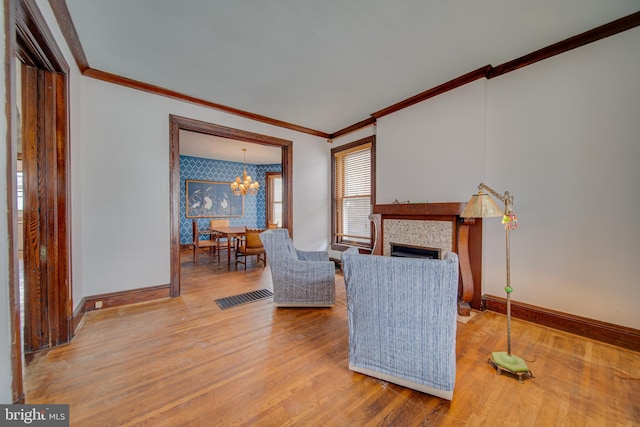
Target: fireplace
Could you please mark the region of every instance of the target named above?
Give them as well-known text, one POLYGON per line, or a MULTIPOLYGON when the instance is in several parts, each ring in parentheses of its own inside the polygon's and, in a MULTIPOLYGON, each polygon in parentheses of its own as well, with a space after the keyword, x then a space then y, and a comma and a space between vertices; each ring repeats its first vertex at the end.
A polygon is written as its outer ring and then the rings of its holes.
POLYGON ((421 258, 428 259, 442 259, 442 250, 439 248, 433 248, 420 246, 410 245, 395 243, 390 243, 390 256, 395 257, 421 258))
POLYGON ((420 247, 437 248, 445 252, 454 250, 454 246, 453 237, 454 227, 451 221, 416 219, 399 219, 387 218, 381 225, 384 238, 384 242, 382 250, 382 254, 386 256, 391 256, 391 246, 389 242, 410 246, 420 247))
MULTIPOLYGON (((375 205, 371 216, 374 232, 374 239, 372 253, 378 255, 391 256, 392 246, 398 244, 407 247, 437 248, 441 251, 438 258, 448 251, 456 253, 459 259, 459 270, 458 313, 469 316, 471 308, 481 309, 482 247, 482 219, 463 219, 460 216, 466 204, 462 202, 449 202, 445 203, 400 203, 375 205)), ((414 255, 416 251, 403 249, 403 256, 414 255)))

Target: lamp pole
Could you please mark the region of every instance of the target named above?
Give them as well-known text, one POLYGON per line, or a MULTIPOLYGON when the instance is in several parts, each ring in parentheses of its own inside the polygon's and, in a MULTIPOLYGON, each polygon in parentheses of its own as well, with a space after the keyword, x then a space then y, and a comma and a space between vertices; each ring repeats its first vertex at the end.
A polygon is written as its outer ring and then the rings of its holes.
MULTIPOLYGON (((502 223, 504 224, 505 228, 506 260, 506 283, 505 290, 507 294, 507 352, 493 352, 489 361, 496 369, 498 374, 504 370, 517 375, 521 383, 525 374, 533 378, 533 375, 523 360, 516 356, 512 355, 511 348, 511 294, 513 290, 511 286, 510 261, 510 230, 517 228, 517 218, 513 211, 513 207, 514 197, 506 190, 504 194, 500 194, 484 183, 480 183, 478 187, 479 192, 477 196, 482 196, 482 190, 485 190, 504 204, 503 217, 502 223)), ((485 210, 485 208, 469 208, 469 216, 484 217, 499 216, 499 207, 493 203, 495 207, 485 210)), ((480 197, 474 196, 467 206, 473 206, 473 201, 476 200, 480 201, 480 197)))
POLYGON ((510 297, 512 290, 510 283, 510 229, 507 225, 505 228, 506 242, 506 285, 505 290, 507 294, 507 352, 510 357, 511 355, 511 297, 510 297))
POLYGON ((503 223, 505 223, 506 263, 506 283, 505 290, 507 294, 507 355, 511 357, 511 294, 513 290, 511 286, 510 263, 510 234, 511 224, 506 223, 506 219, 513 215, 513 208, 514 197, 507 191, 502 195, 500 194, 484 183, 480 183, 478 187, 480 191, 484 189, 504 204, 504 214, 503 223))

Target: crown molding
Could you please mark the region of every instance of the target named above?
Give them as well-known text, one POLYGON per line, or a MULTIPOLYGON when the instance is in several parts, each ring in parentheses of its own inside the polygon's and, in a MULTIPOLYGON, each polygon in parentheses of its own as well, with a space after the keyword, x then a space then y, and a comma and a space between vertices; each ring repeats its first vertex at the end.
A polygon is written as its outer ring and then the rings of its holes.
POLYGON ((91 68, 82 47, 65 0, 48 0, 65 39, 81 72, 85 76, 124 86, 199 105, 257 121, 331 140, 338 137, 376 123, 377 119, 415 104, 447 92, 481 78, 491 79, 565 52, 625 31, 640 25, 640 11, 538 50, 495 67, 487 65, 373 113, 366 119, 332 133, 328 133, 279 120, 194 97, 147 83, 91 68))
POLYGON ((510 72, 574 49, 603 39, 633 28, 640 25, 640 12, 635 13, 603 25, 556 43, 495 67, 489 71, 487 78, 491 79, 510 72))

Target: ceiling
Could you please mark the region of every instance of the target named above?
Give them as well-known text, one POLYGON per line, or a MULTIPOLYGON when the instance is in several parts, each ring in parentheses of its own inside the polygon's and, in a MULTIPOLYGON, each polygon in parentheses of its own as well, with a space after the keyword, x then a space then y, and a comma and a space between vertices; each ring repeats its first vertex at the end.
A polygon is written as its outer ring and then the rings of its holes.
POLYGON ((90 68, 157 86, 210 102, 329 134, 369 118, 375 112, 486 65, 496 66, 640 10, 637 0, 270 0, 65 0, 90 68))

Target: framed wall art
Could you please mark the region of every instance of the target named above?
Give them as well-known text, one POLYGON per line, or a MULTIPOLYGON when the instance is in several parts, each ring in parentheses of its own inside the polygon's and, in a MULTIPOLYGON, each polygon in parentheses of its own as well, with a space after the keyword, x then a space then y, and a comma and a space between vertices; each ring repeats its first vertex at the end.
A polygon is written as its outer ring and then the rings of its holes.
POLYGON ((186 180, 186 218, 193 218, 220 217, 243 217, 244 197, 233 195, 230 188, 230 182, 223 182, 196 180, 186 180))

